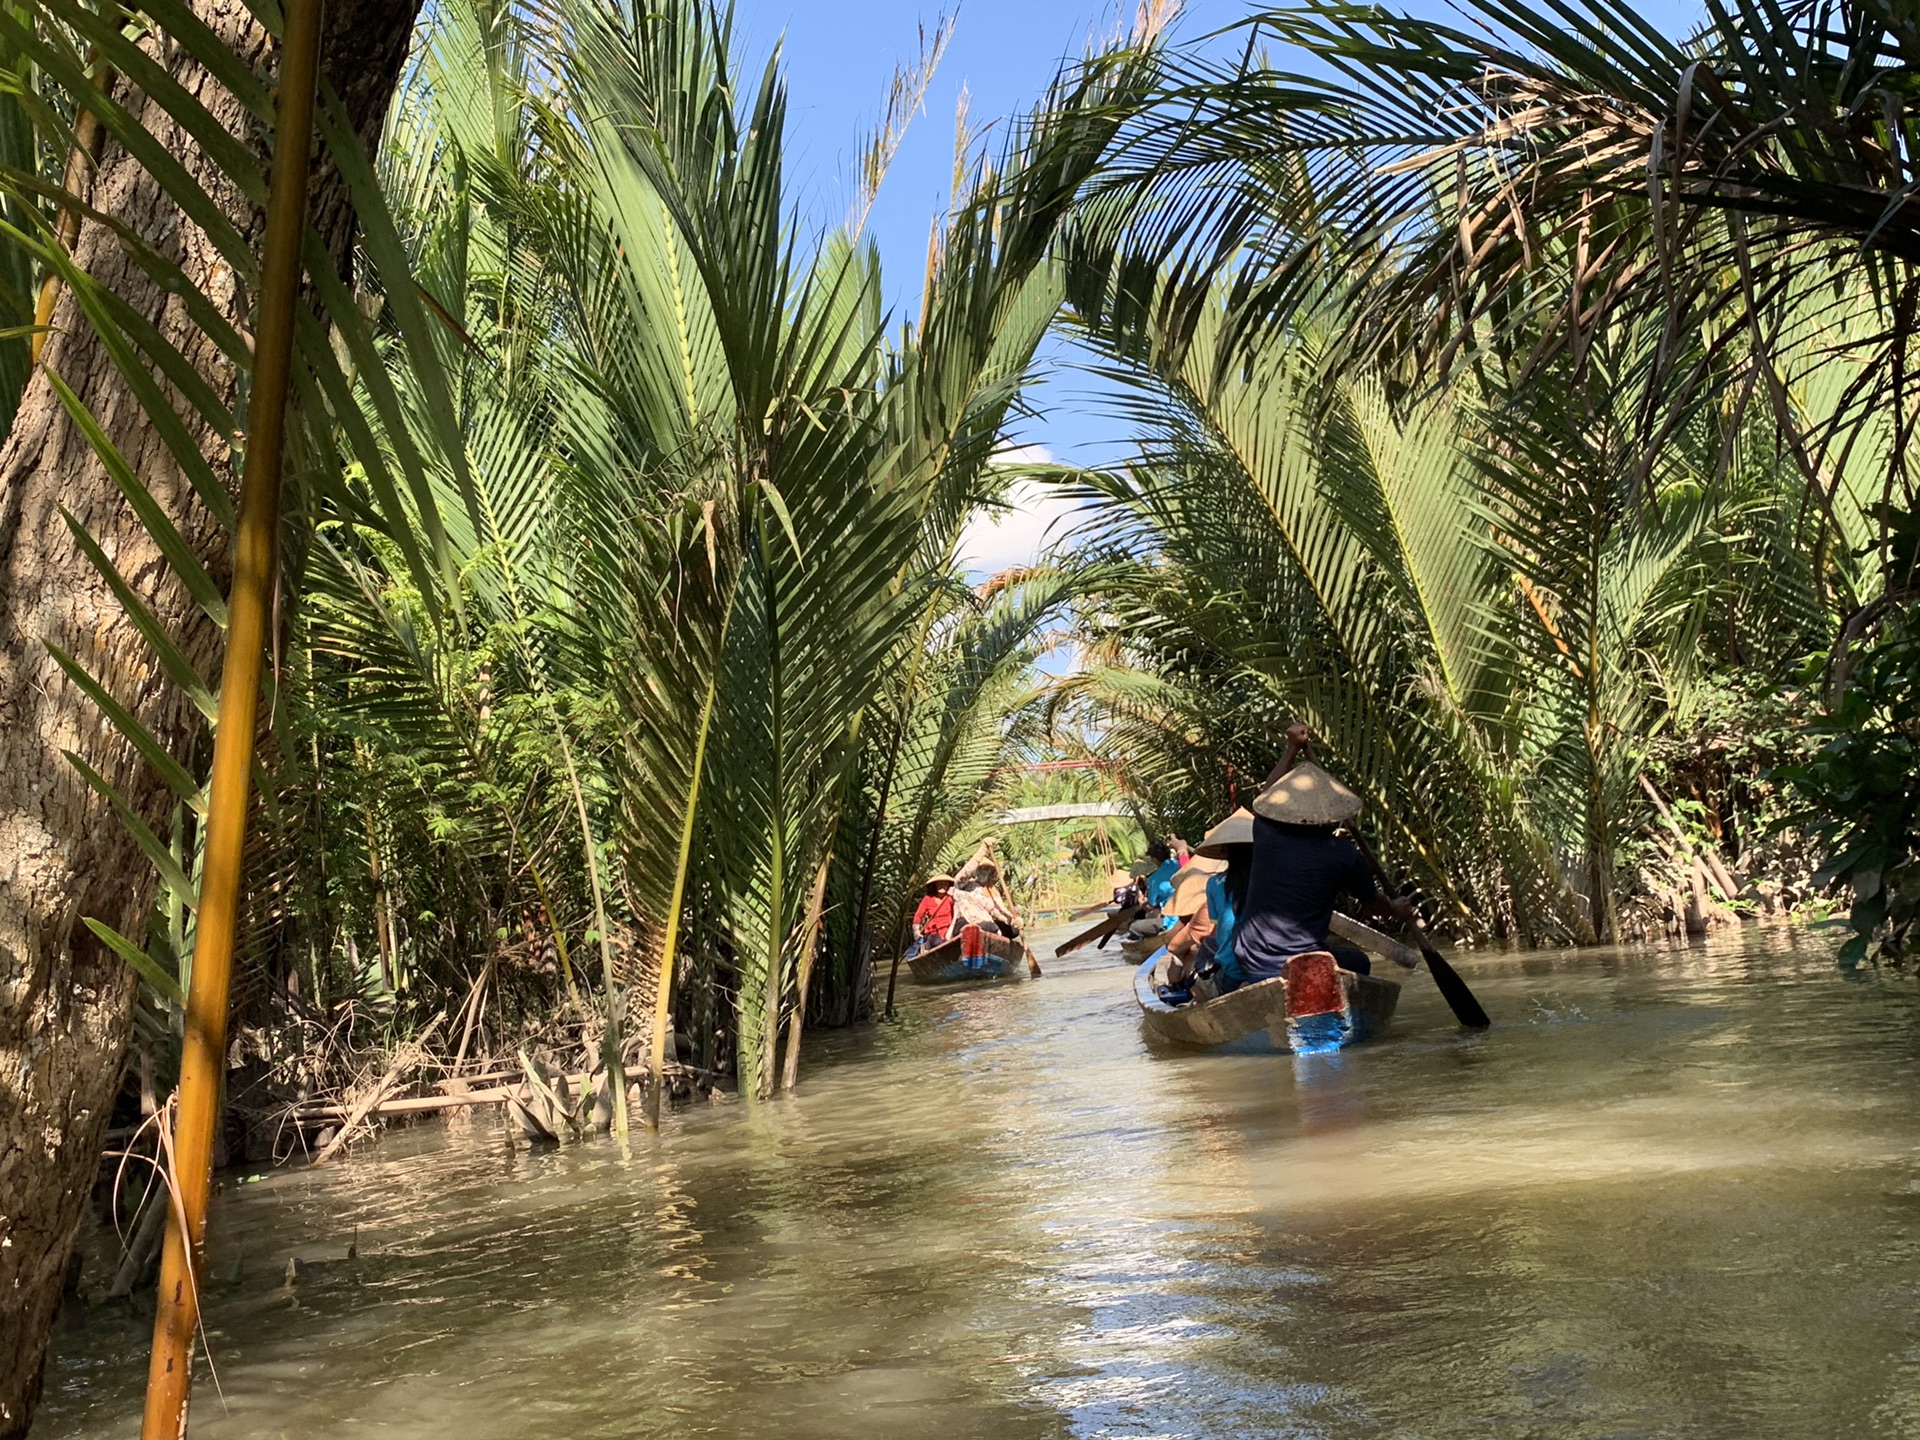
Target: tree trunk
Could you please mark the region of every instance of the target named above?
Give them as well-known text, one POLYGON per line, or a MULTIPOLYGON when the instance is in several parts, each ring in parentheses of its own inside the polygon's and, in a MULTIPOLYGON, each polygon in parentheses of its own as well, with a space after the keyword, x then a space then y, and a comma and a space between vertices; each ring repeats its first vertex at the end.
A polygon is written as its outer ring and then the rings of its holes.
MULTIPOLYGON (((40 1386, 47 1337, 123 1070, 136 982, 130 970, 79 923, 90 916, 142 938, 154 898, 151 868, 112 811, 93 794, 62 753, 71 749, 117 785, 151 827, 162 829, 170 806, 168 791, 49 658, 48 641, 70 652, 181 758, 204 737, 197 711, 166 684, 119 605, 75 544, 60 511, 72 511, 205 676, 218 677, 222 636, 196 609, 60 404, 44 374, 34 373, 0 457, 0 1296, 0 1440, 24 1436, 40 1386)), ((223 587, 230 570, 228 537, 203 509, 71 299, 62 297, 42 359, 88 406, 223 587)), ((407 49, 419 0, 330 0, 321 69, 371 151, 407 49)), ((246 333, 252 302, 203 236, 126 153, 109 145, 85 199, 173 258, 204 294, 246 333)), ((110 230, 88 221, 73 247, 79 266, 156 325, 231 402, 239 393, 231 365, 127 256, 110 230)), ((264 219, 160 109, 120 81, 114 96, 172 151, 256 244, 264 219)), ((264 153, 266 138, 241 107, 161 33, 143 41, 223 124, 264 153)), ((271 75, 275 49, 242 0, 193 0, 195 14, 255 72, 271 75)), ((344 272, 355 222, 338 170, 322 155, 314 166, 311 215, 344 272)), ((224 473, 231 459, 203 432, 208 455, 224 473)))

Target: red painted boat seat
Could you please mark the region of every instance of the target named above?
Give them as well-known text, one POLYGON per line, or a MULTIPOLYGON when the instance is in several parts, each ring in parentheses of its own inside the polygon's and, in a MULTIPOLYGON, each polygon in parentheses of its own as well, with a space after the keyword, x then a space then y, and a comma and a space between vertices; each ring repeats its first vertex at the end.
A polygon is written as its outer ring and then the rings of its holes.
POLYGON ((1345 1011, 1344 995, 1334 957, 1330 952, 1316 951, 1292 956, 1287 963, 1284 973, 1288 1017, 1292 1019, 1345 1011))

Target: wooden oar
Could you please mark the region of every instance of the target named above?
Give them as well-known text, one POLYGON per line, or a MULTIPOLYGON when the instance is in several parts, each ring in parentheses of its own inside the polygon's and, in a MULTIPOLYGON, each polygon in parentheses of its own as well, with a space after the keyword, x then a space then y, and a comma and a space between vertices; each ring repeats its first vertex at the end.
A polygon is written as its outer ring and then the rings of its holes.
POLYGON ((1104 918, 1097 924, 1069 939, 1056 947, 1056 957, 1060 957, 1086 944, 1108 936, 1127 926, 1143 912, 1146 907, 1138 907, 1131 910, 1118 912, 1104 918))
MULTIPOLYGON (((1032 950, 1025 937, 1025 931, 1023 926, 1020 941, 1027 964, 1030 978, 1041 978, 1042 970, 1032 950)), ((1017 917, 1017 913, 1011 899, 1011 895, 1003 879, 995 888, 1008 913, 1017 917)), ((984 846, 988 859, 992 856, 991 841, 987 841, 984 846)), ((999 862, 993 861, 997 868, 999 862)))
MULTIPOLYGON (((1409 927, 1441 994, 1460 1023, 1468 1028, 1481 1029, 1489 1027, 1490 1019, 1467 985, 1431 942, 1417 915, 1409 927)), ((1349 831, 1373 873, 1383 898, 1393 892, 1385 871, 1364 840, 1356 833, 1349 831)))

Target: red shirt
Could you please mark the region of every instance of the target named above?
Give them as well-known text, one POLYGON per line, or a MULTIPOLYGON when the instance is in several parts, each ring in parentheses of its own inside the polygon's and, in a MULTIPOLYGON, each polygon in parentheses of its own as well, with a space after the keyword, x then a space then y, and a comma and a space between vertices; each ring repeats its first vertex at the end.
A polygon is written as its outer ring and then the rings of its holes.
POLYGON ((915 932, 922 936, 937 935, 943 938, 951 927, 954 916, 954 904, 950 893, 944 895, 926 896, 921 899, 914 913, 913 924, 915 932))

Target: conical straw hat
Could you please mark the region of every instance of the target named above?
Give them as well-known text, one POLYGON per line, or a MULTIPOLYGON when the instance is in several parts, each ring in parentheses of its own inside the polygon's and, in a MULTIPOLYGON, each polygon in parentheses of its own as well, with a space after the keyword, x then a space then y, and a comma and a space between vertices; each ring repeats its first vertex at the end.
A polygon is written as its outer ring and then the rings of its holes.
POLYGON ((1253 800, 1250 805, 1255 814, 1277 822, 1311 826, 1332 826, 1350 821, 1358 815, 1362 807, 1360 798, 1332 775, 1314 762, 1302 760, 1253 800))
POLYGON ((1206 872, 1190 866, 1175 877, 1174 893, 1166 908, 1166 913, 1185 919, 1197 912, 1205 903, 1206 885, 1210 875, 1206 872))
POLYGON ((958 883, 972 882, 977 885, 992 888, 1000 884, 1001 873, 995 861, 984 859, 975 859, 959 872, 958 883))
POLYGON ((1171 882, 1177 885, 1191 874, 1198 873, 1204 876, 1224 873, 1228 867, 1226 859, 1200 856, 1197 853, 1190 857, 1188 864, 1175 872, 1171 882))
POLYGON ((1208 831, 1194 853, 1201 857, 1222 860, 1227 858, 1227 847, 1238 844, 1251 844, 1253 839, 1252 825, 1254 813, 1242 806, 1208 831))

